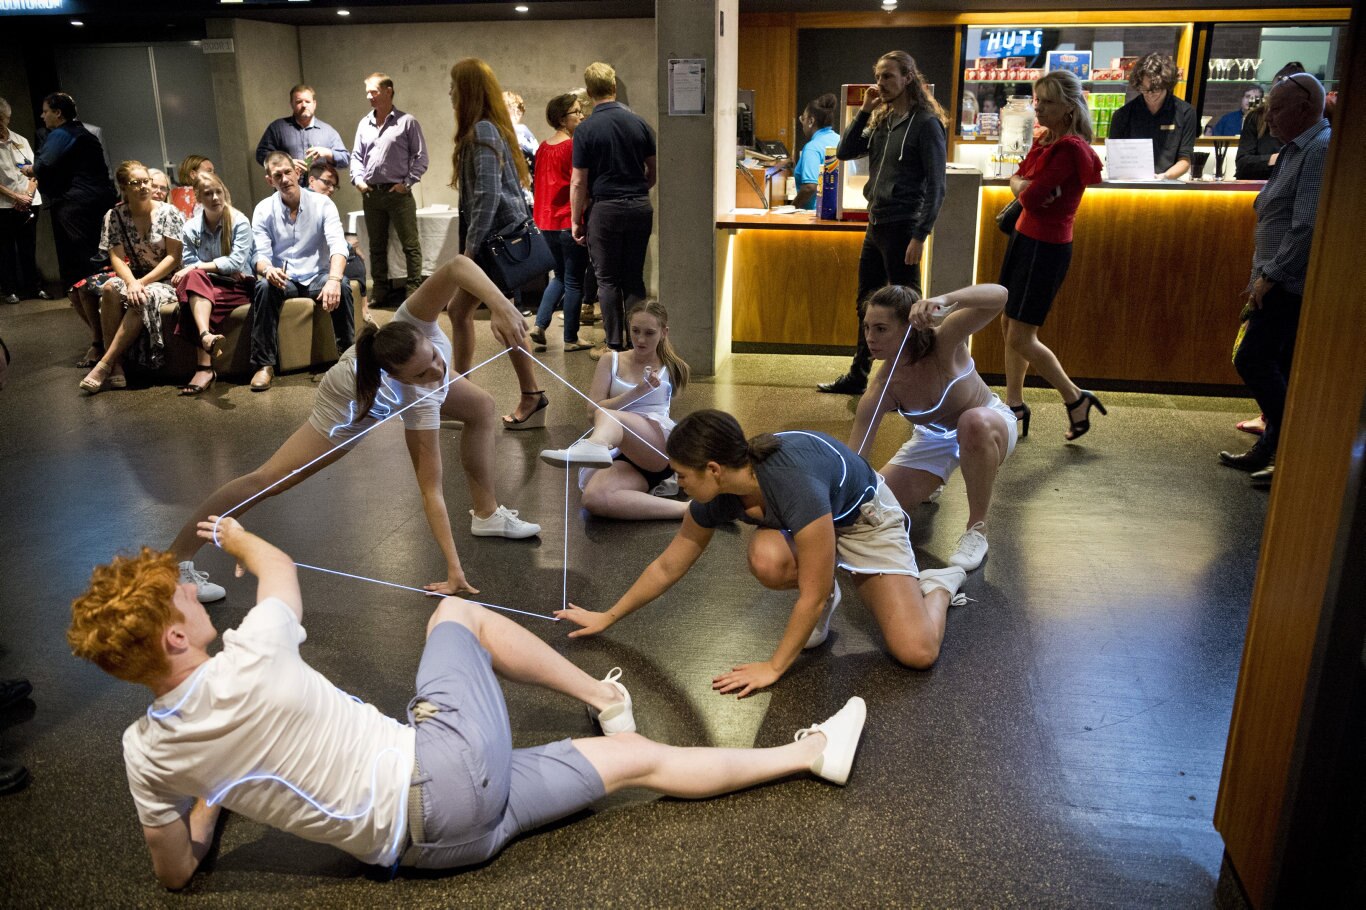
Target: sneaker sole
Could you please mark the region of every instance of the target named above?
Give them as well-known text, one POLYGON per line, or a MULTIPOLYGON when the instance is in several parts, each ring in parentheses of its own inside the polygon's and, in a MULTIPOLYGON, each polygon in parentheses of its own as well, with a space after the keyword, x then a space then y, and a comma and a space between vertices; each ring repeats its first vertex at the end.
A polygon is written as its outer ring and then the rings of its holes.
POLYGON ((611 466, 613 460, 609 457, 603 458, 571 457, 550 455, 543 451, 540 455, 541 461, 553 467, 563 468, 570 467, 583 467, 602 468, 611 466))
POLYGON ((973 563, 965 559, 961 559, 955 555, 950 557, 948 561, 950 565, 956 566, 962 568, 966 571, 970 572, 979 568, 986 559, 989 554, 983 553, 982 557, 973 563))
POLYGON ((510 532, 506 530, 498 530, 476 529, 472 527, 471 532, 472 536, 485 537, 499 537, 514 540, 525 539, 536 536, 540 533, 540 528, 536 526, 535 530, 524 532, 510 532))

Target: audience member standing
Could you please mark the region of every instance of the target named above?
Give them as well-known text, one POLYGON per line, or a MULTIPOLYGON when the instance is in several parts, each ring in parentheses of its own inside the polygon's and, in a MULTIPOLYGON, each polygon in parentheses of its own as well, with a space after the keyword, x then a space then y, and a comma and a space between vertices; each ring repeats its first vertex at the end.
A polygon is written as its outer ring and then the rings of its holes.
MULTIPOLYGON (((25 176, 36 177, 51 215, 61 280, 65 289, 89 274, 92 258, 98 250, 103 216, 115 201, 104 150, 99 141, 78 119, 75 101, 66 93, 52 93, 43 100, 41 117, 49 132, 32 165, 20 169, 25 176)), ((92 351, 91 360, 99 358, 100 351, 92 351)))
POLYGON ((428 166, 428 155, 421 127, 413 116, 394 108, 394 81, 384 73, 372 73, 365 81, 366 96, 373 110, 358 123, 352 155, 351 181, 362 194, 362 204, 370 241, 370 265, 376 301, 382 302, 389 284, 388 241, 391 227, 396 233, 405 258, 407 294, 411 294, 421 283, 422 259, 412 187, 420 181, 428 166))
POLYGON ((564 351, 568 353, 589 348, 578 339, 583 291, 583 281, 587 268, 588 255, 586 249, 574 241, 570 229, 570 185, 572 178, 573 135, 582 120, 582 106, 576 93, 568 93, 554 98, 547 104, 546 119, 555 132, 541 147, 536 162, 534 212, 536 224, 545 236, 555 259, 554 276, 548 284, 540 304, 531 338, 539 351, 546 348, 545 332, 550 325, 556 306, 563 300, 564 351))
POLYGON ((310 85, 298 84, 290 90, 291 115, 277 119, 268 126, 257 146, 256 159, 262 166, 271 151, 285 151, 305 174, 315 161, 328 161, 341 170, 348 167, 350 156, 338 132, 331 126, 316 116, 316 93, 310 85))
POLYGON ((33 164, 33 152, 28 140, 10 130, 11 106, 7 100, 0 98, 0 298, 6 304, 17 304, 21 300, 36 297, 39 291, 39 277, 36 264, 36 226, 41 199, 35 178, 22 174, 19 169, 33 164))
MULTIPOLYGON (((1239 137, 1235 161, 1235 180, 1265 180, 1270 176, 1282 143, 1269 130, 1265 115, 1266 104, 1264 100, 1260 103, 1251 107, 1244 119, 1239 137)), ((1272 88, 1290 74, 1305 72, 1304 66, 1298 62, 1289 62, 1274 75, 1272 88)))
POLYGON ((252 305, 251 365, 257 369, 250 383, 253 392, 270 389, 278 359, 279 319, 285 299, 308 296, 331 314, 338 353, 343 353, 354 343, 353 306, 350 286, 343 280, 347 249, 337 209, 330 199, 317 192, 302 192, 299 174, 289 154, 277 150, 266 157, 265 169, 267 181, 278 191, 257 204, 252 217, 257 280, 252 305))
POLYGON ((596 274, 606 342, 589 353, 596 361, 609 349, 621 351, 627 347, 624 319, 628 304, 645 298, 644 265, 654 214, 648 193, 657 180, 656 134, 644 120, 617 101, 616 71, 606 63, 594 62, 585 69, 586 90, 594 103, 594 115, 578 128, 573 145, 573 171, 571 187, 571 228, 574 241, 587 245, 596 274))
MULTIPOLYGON (((889 283, 922 290, 920 264, 926 239, 932 230, 944 197, 948 116, 938 104, 909 53, 898 50, 883 55, 875 65, 876 86, 867 90, 862 107, 841 138, 836 154, 842 162, 868 156, 868 181, 863 194, 868 200, 869 220, 859 260, 857 303, 860 324, 868 297, 889 283)), ((860 331, 856 353, 846 374, 818 386, 819 391, 838 394, 863 394, 873 362, 866 340, 860 331)))
POLYGON ((1324 116, 1325 92, 1321 82, 1305 72, 1288 76, 1273 88, 1264 111, 1271 132, 1283 142, 1276 166, 1256 200, 1257 221, 1245 325, 1234 356, 1234 364, 1260 406, 1265 420, 1265 431, 1249 451, 1239 455, 1221 451, 1219 458, 1224 465, 1252 472, 1255 483, 1269 485, 1279 438, 1317 208, 1331 129, 1324 116))

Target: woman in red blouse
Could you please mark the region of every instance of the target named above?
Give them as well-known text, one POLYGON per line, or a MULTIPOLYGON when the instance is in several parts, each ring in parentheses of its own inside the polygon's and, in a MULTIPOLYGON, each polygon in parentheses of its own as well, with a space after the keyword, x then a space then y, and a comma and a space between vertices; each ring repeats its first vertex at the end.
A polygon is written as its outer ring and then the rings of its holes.
POLYGON ((1010 181, 1011 190, 1023 206, 1002 265, 1000 281, 1010 292, 1002 322, 1005 336, 1006 401, 1021 424, 1019 436, 1027 436, 1031 412, 1023 400, 1023 381, 1030 366, 1063 397, 1070 425, 1066 440, 1074 440, 1089 431, 1092 405, 1105 415, 1106 410, 1095 395, 1076 386, 1048 347, 1036 337, 1066 276, 1071 259, 1073 222, 1086 186, 1100 182, 1101 162, 1089 144, 1093 138, 1092 124, 1079 79, 1069 72, 1055 71, 1038 80, 1034 86, 1036 117, 1042 132, 1010 181))
POLYGON ((573 241, 570 229, 570 183, 572 171, 572 134, 583 118, 581 102, 577 94, 570 93, 555 97, 547 105, 546 120, 555 130, 554 135, 539 147, 535 160, 534 201, 533 214, 535 223, 547 240, 555 260, 554 272, 541 300, 536 317, 536 325, 530 336, 538 351, 546 350, 546 330, 550 325, 556 306, 563 300, 565 352, 581 351, 592 347, 578 339, 583 282, 588 260, 587 248, 573 241))

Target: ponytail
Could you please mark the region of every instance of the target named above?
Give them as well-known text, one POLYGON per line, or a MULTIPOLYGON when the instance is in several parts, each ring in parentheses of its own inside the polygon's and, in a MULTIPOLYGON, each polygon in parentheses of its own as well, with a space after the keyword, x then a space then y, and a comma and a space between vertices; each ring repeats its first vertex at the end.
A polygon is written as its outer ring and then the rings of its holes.
POLYGON ((725 412, 713 409, 703 409, 690 414, 677 424, 667 440, 666 449, 670 459, 690 469, 699 470, 711 462, 733 469, 761 463, 777 451, 781 445, 780 439, 772 434, 761 434, 747 441, 736 418, 725 412))
MULTIPOLYGON (((669 372, 674 392, 681 393, 688 383, 690 376, 690 367, 678 353, 667 336, 662 332, 660 341, 657 347, 657 353, 663 365, 669 372)), ((640 301, 633 305, 625 316, 628 329, 632 318, 638 313, 645 313, 654 317, 658 320, 661 330, 668 329, 668 311, 654 298, 640 301)))
POLYGON ((356 424, 368 417, 378 394, 383 371, 393 371, 411 359, 417 348, 421 335, 418 329, 409 322, 391 321, 381 329, 368 324, 356 338, 356 415, 351 423, 356 424))

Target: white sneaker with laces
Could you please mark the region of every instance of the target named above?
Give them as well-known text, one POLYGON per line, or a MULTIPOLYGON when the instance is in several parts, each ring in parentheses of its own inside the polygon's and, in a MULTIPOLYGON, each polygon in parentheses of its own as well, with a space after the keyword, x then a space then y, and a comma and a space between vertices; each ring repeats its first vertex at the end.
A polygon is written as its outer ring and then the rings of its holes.
POLYGON ((959 593, 959 589, 966 579, 967 571, 960 566, 950 566, 940 569, 926 569, 921 571, 919 580, 922 596, 928 596, 933 590, 943 590, 948 593, 950 605, 955 606, 961 606, 967 603, 968 599, 964 594, 959 593))
POLYGON ((825 722, 797 732, 794 739, 799 741, 815 733, 823 733, 826 738, 825 748, 809 767, 811 771, 824 779, 841 786, 847 782, 866 718, 866 705, 862 697, 854 696, 834 715, 825 722))
POLYGON ((623 733, 631 733, 636 731, 631 697, 627 689, 617 681, 622 675, 622 668, 616 667, 611 670, 603 680, 616 689, 623 699, 598 713, 591 705, 587 708, 589 715, 599 726, 605 736, 611 736, 623 733))
POLYGON ((608 447, 592 442, 587 439, 580 439, 565 449, 544 449, 540 454, 541 459, 548 464, 555 467, 579 466, 590 467, 610 467, 612 463, 611 451, 608 447))
POLYGON ((985 526, 983 522, 977 522, 964 532, 959 539, 956 552, 948 558, 948 562, 967 571, 978 569, 988 552, 988 544, 984 531, 985 526))
POLYGON ((202 603, 215 602, 226 598, 226 592, 223 587, 208 580, 208 573, 196 571, 192 561, 184 561, 179 564, 179 583, 196 585, 197 599, 202 603))
POLYGON ((804 650, 818 647, 827 640, 830 621, 842 598, 841 590, 836 580, 826 601, 825 606, 814 628, 807 641, 803 646, 804 650))
POLYGON ((478 517, 472 509, 469 513, 471 517, 471 532, 474 536, 489 537, 502 537, 510 539, 522 539, 534 536, 540 533, 541 529, 539 525, 519 519, 518 512, 499 505, 493 513, 485 518, 478 517))

